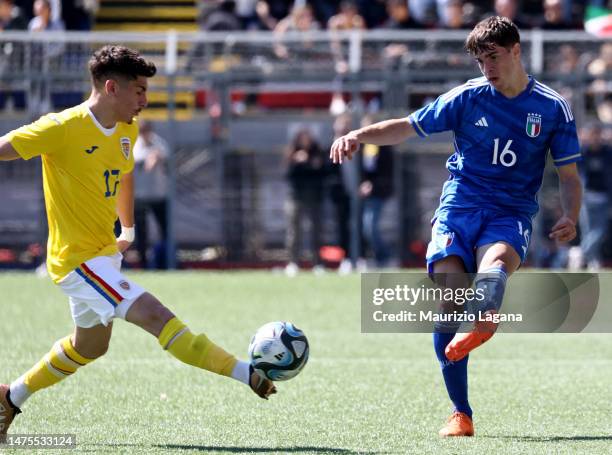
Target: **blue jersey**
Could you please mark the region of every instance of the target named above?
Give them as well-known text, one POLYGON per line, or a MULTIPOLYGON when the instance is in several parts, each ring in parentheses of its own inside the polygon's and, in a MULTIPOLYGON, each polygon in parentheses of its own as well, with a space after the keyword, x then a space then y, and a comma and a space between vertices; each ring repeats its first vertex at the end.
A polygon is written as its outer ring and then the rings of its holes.
POLYGON ((510 100, 493 88, 485 77, 471 80, 442 95, 433 102, 410 115, 408 119, 419 136, 425 137, 430 134, 449 130, 454 132, 454 153, 446 162, 451 177, 444 185, 438 211, 448 208, 479 209, 486 208, 497 208, 505 212, 533 216, 538 210, 537 193, 541 185, 547 156, 549 149, 556 166, 561 166, 575 162, 581 158, 575 123, 569 104, 558 93, 531 77, 525 90, 510 100))

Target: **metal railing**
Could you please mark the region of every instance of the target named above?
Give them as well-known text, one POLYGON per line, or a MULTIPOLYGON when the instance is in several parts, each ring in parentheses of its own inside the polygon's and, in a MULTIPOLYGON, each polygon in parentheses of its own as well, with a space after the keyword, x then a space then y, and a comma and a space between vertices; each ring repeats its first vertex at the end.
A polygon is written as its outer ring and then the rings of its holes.
MULTIPOLYGON (((0 34, 0 117, 4 132, 44 112, 80 102, 90 90, 87 62, 93 50, 107 43, 124 44, 138 49, 158 66, 158 74, 150 83, 152 105, 166 111, 165 119, 157 125, 174 151, 170 165, 172 174, 169 258, 175 257, 173 240, 190 245, 218 245, 231 251, 233 239, 259 229, 257 240, 243 241, 251 249, 263 249, 277 238, 282 227, 279 202, 264 200, 271 192, 278 196, 284 184, 283 172, 278 166, 278 152, 287 141, 291 126, 301 122, 319 128, 320 140, 325 145, 331 138, 331 122, 327 106, 303 118, 298 105, 288 115, 284 109, 277 115, 255 105, 250 109, 238 108, 233 98, 238 94, 246 96, 268 93, 344 93, 349 97, 356 122, 366 109, 364 94, 374 93, 385 116, 407 113, 428 99, 467 79, 478 76, 476 65, 463 49, 466 31, 398 31, 376 30, 364 32, 334 32, 291 33, 281 36, 266 32, 212 33, 149 33, 79 32, 29 33, 7 32, 0 34), (191 121, 181 122, 181 110, 192 110, 191 121), (194 98, 203 93, 207 100, 199 104, 194 98), (241 211, 262 210, 257 213, 237 213, 241 211)), ((580 122, 594 115, 593 106, 610 95, 611 74, 603 74, 604 90, 594 91, 587 65, 598 53, 603 41, 582 32, 553 32, 531 31, 522 33, 523 60, 528 71, 545 82, 569 93, 576 118, 580 122), (571 45, 577 56, 573 69, 560 66, 562 45, 571 45)), ((15 166, 0 166, 0 183, 31 180, 32 194, 39 194, 38 168, 27 164, 27 176, 15 166)), ((423 181, 419 206, 410 222, 420 226, 431 209, 428 205, 439 189, 426 187, 423 181)), ((387 228, 398 238, 408 231, 399 224, 407 221, 386 219, 387 228)), ((442 156, 434 159, 417 159, 409 166, 442 166, 442 156)), ((405 200, 401 180, 395 203, 399 205, 405 200)), ((0 219, 12 226, 11 215, 0 210, 0 219)), ((246 256, 254 258, 265 256, 256 252, 246 252, 246 256)), ((444 149, 429 144, 427 149, 444 149)), ((422 237, 427 233, 417 232, 415 236, 422 237)), ((0 244, 3 236, 0 222, 0 244)))

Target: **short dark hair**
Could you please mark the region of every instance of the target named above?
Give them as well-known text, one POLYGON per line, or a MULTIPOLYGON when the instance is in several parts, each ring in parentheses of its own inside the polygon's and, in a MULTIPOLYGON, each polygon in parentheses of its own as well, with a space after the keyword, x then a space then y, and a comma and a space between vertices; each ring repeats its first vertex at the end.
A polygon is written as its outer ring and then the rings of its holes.
POLYGON ((481 52, 488 50, 495 45, 508 48, 520 42, 520 36, 518 28, 511 20, 505 17, 497 16, 493 16, 479 22, 470 33, 467 38, 465 44, 465 48, 470 54, 475 55, 481 52))
POLYGON ((107 45, 94 52, 89 61, 88 66, 94 84, 101 82, 107 78, 119 76, 133 80, 140 76, 144 76, 148 78, 153 77, 156 73, 156 67, 154 63, 146 60, 135 50, 123 46, 107 45))

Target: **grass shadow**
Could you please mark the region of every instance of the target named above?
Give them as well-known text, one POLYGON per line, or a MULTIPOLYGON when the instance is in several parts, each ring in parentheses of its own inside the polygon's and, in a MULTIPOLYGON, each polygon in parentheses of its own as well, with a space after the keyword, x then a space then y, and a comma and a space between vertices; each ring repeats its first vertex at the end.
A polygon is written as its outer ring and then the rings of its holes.
MULTIPOLYGON (((192 450, 206 452, 255 453, 325 453, 343 455, 372 455, 387 454, 392 452, 380 451, 356 451, 348 449, 316 446, 300 446, 278 447, 251 447, 229 446, 195 445, 196 444, 158 444, 149 446, 169 450, 192 450)), ((117 443, 110 443, 106 444, 92 444, 87 446, 94 447, 112 449, 120 448, 139 447, 145 447, 141 444, 117 443)))
POLYGON ((154 447, 165 449, 174 449, 195 450, 207 452, 220 452, 243 453, 305 453, 309 452, 314 453, 324 453, 344 455, 369 455, 380 454, 384 452, 360 451, 356 451, 345 449, 329 447, 311 446, 271 447, 249 447, 227 446, 212 446, 190 445, 168 444, 156 445, 154 447))

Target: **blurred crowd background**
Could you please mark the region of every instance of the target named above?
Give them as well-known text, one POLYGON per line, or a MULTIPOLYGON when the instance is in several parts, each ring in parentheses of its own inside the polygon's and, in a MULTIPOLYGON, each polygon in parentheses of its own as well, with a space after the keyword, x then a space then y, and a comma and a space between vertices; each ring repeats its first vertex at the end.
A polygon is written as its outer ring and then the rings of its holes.
MULTIPOLYGON (((359 158, 341 168, 330 164, 327 157, 332 140, 358 126, 389 117, 405 116, 447 90, 480 74, 473 60, 463 51, 463 41, 472 25, 493 13, 511 18, 522 31, 523 60, 529 72, 570 100, 579 129, 585 159, 579 164, 586 188, 579 238, 567 247, 548 240, 546 233, 560 212, 554 167, 548 166, 540 197, 541 211, 535 221, 528 266, 598 270, 612 263, 611 211, 612 183, 612 77, 611 4, 605 0, 205 0, 38 0, 32 1, 0 0, 0 123, 1 135, 47 112, 60 110, 83 101, 88 95, 87 59, 95 48, 113 41, 137 48, 158 65, 159 73, 151 82, 148 108, 143 114, 141 136, 136 147, 138 242, 125 258, 128 266, 146 268, 202 267, 213 268, 259 267, 276 269, 293 276, 304 268, 320 273, 391 267, 422 267, 433 212, 447 173, 443 164, 452 152, 452 136, 443 134, 426 141, 415 139, 393 148, 364 146, 359 158)), ((0 268, 36 268, 43 262, 46 231, 38 160, 0 164, 0 268)))
MULTIPOLYGON (((197 9, 191 18, 196 20, 202 30, 216 31, 241 30, 264 30, 281 32, 292 29, 306 30, 313 29, 413 29, 417 28, 438 29, 468 29, 483 18, 494 14, 509 17, 523 30, 535 28, 547 30, 578 30, 584 27, 585 10, 588 6, 607 7, 607 0, 350 0, 197 0, 193 2, 165 2, 191 5, 197 9)), ((98 16, 99 11, 110 2, 102 0, 2 0, 2 28, 16 30, 22 29, 39 30, 48 26, 54 29, 61 27, 67 30, 92 30, 101 19, 111 19, 106 15, 98 16)))

